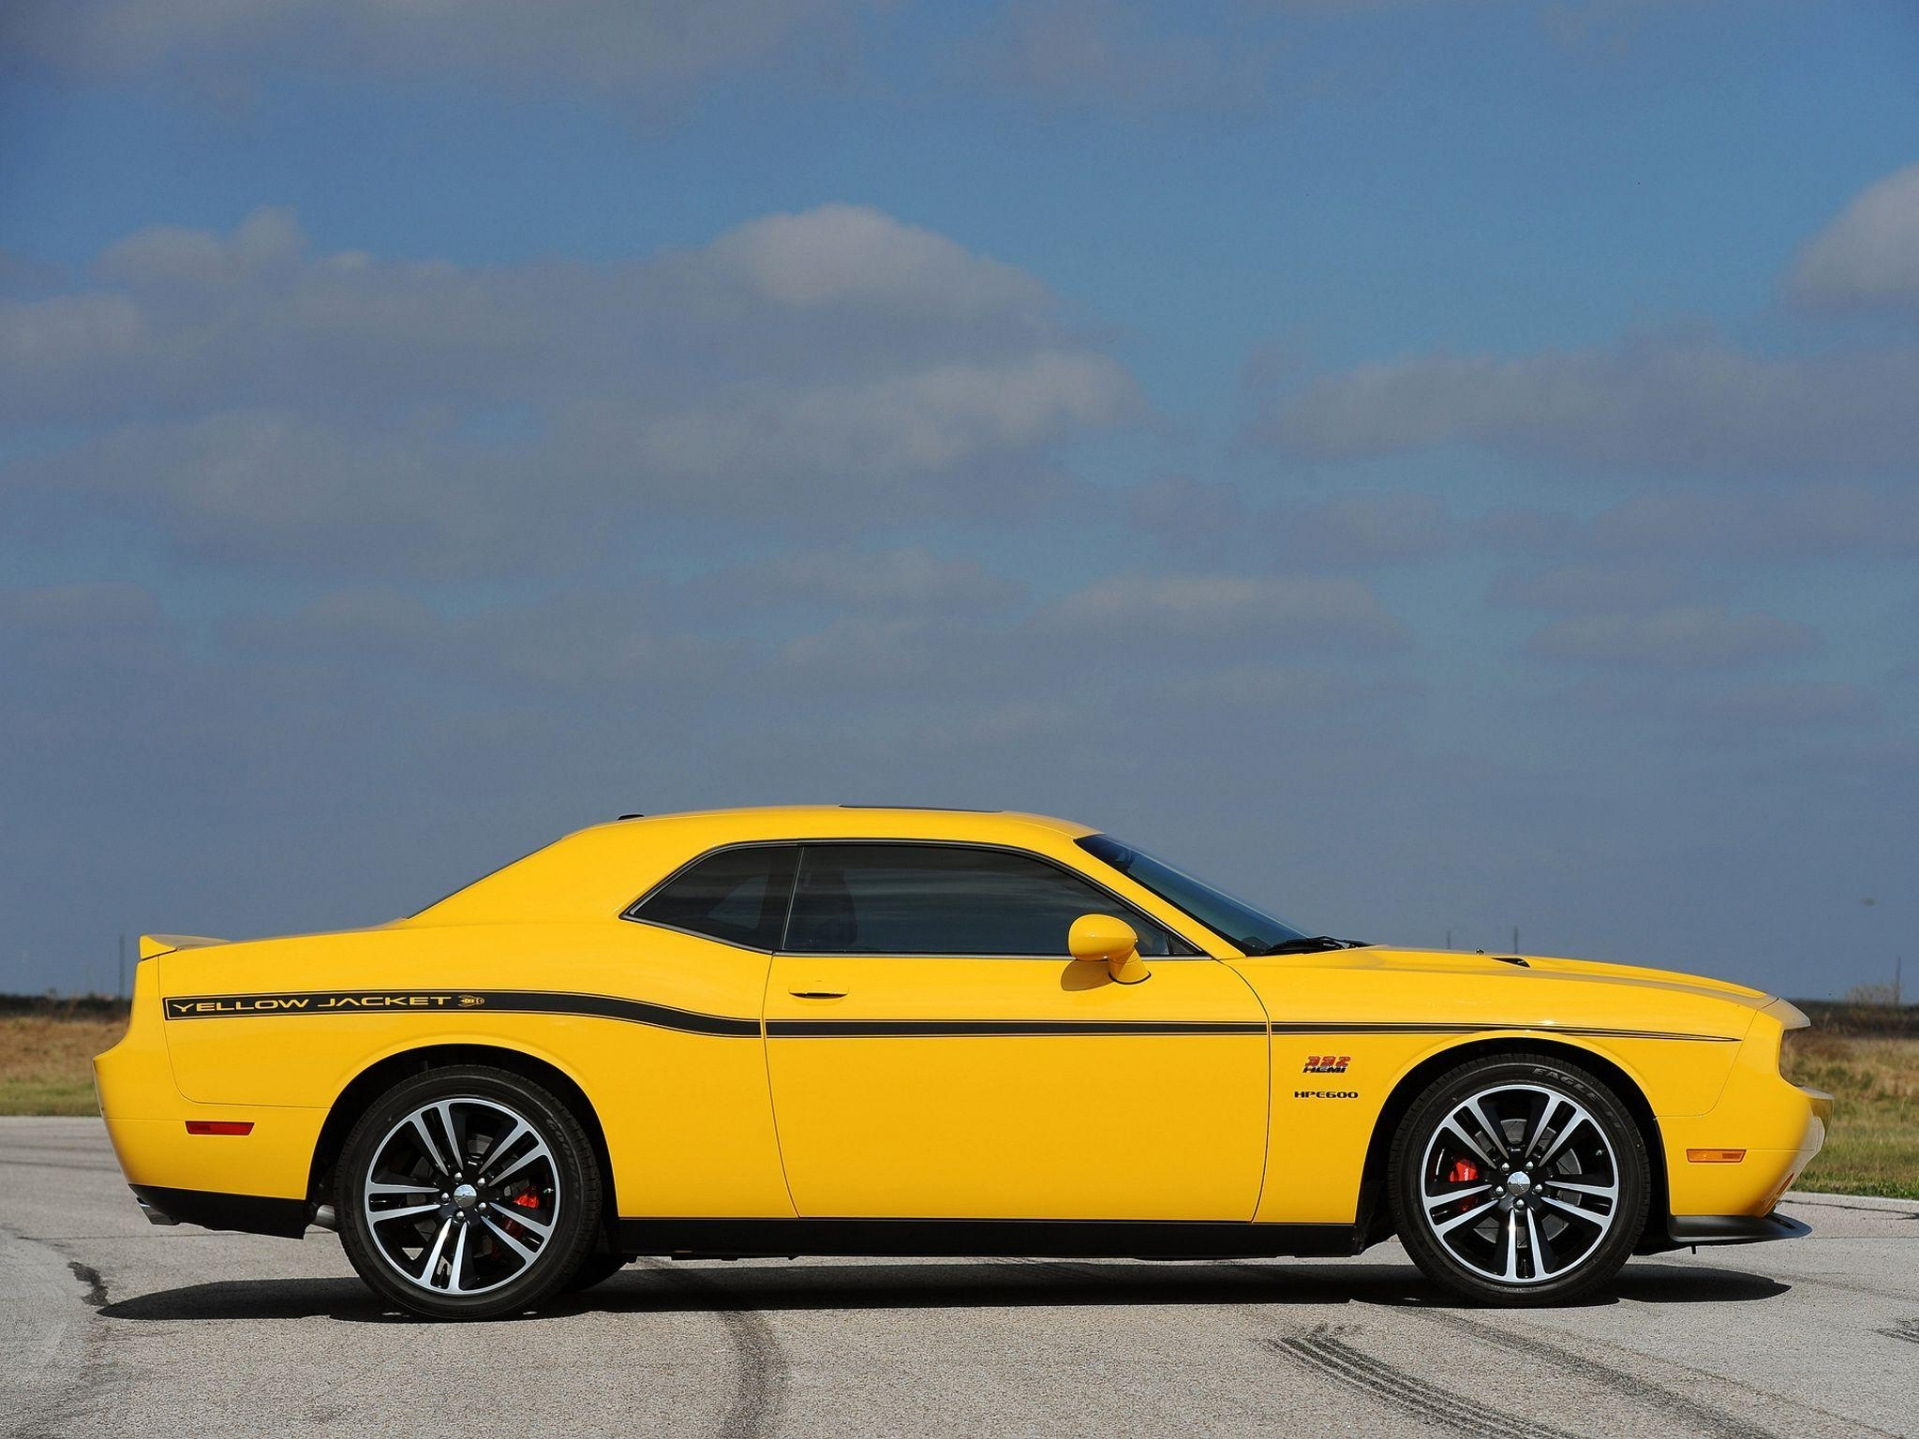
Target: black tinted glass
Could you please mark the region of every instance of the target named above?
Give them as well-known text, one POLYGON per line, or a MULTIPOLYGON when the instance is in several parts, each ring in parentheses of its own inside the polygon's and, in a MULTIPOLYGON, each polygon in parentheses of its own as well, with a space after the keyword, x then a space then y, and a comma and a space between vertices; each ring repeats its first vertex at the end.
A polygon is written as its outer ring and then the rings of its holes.
MULTIPOLYGON (((1117 915, 1138 931, 1142 955, 1168 955, 1169 934, 1085 881, 1040 860, 1001 851, 937 846, 851 844, 806 846, 784 949, 804 953, 933 955, 1067 956, 1067 935, 1074 920, 1090 912, 1117 915)), ((1172 940, 1170 952, 1191 953, 1190 947, 1172 940)))
POLYGON ((1256 955, 1279 945, 1305 938, 1299 929, 1166 863, 1101 833, 1079 839, 1077 843, 1090 853, 1206 925, 1246 953, 1256 955))
POLYGON ((797 854, 794 846, 761 846, 720 851, 696 863, 631 911, 631 917, 705 935, 736 944, 767 950, 777 948, 785 922, 797 854))

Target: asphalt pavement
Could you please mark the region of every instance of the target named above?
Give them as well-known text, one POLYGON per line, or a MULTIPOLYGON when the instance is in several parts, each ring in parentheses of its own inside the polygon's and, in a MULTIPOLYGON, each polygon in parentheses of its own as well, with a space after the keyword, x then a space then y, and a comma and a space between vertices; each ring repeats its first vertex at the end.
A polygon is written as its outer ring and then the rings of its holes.
POLYGON ((595 1290, 535 1318, 456 1326, 416 1321, 384 1308, 353 1276, 332 1234, 291 1241, 149 1226, 135 1208, 96 1119, 0 1119, 0 1433, 19 1436, 144 1435, 672 1435, 1313 1436, 1444 1434, 1615 1439, 1636 1435, 1764 1436, 1919 1433, 1919 1204, 1819 1195, 1791 1195, 1784 1209, 1814 1226, 1809 1239, 1635 1260, 1604 1298, 1577 1307, 1512 1314, 1451 1304, 1390 1244, 1354 1260, 1200 1263, 835 1260, 637 1263, 595 1290))

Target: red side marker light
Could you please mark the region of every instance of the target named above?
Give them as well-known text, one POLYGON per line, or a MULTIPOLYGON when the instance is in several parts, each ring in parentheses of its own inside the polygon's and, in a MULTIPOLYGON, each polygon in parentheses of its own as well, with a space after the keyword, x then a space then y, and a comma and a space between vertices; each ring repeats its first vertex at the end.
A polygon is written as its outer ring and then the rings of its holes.
POLYGON ((204 1136, 216 1135, 235 1136, 248 1136, 255 1125, 250 1121, 231 1121, 187 1120, 185 1124, 189 1135, 204 1136))
POLYGON ((1475 1181, 1479 1176, 1479 1171, 1473 1163, 1464 1159, 1456 1160, 1448 1176, 1448 1183, 1465 1183, 1475 1181))

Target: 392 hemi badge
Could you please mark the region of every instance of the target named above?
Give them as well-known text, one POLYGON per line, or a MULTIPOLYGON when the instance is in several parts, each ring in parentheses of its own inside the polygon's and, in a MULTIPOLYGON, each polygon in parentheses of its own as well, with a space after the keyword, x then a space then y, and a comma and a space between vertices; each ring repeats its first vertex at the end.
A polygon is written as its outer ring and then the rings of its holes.
POLYGON ((1327 1073, 1345 1073, 1350 1062, 1350 1055, 1308 1055, 1301 1072, 1318 1074, 1327 1073))

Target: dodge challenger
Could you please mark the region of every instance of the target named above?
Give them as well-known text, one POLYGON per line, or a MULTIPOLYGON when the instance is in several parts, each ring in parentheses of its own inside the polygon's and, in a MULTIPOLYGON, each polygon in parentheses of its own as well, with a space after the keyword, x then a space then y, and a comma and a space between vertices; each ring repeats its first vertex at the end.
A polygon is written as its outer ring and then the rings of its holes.
POLYGON ((1610 1282, 1631 1254, 1804 1234, 1774 1206, 1822 1144, 1832 1101, 1780 1077, 1781 1036, 1808 1023, 1790 1003, 1733 983, 1612 963, 1397 948, 1309 934, 1103 832, 1025 814, 837 806, 631 817, 571 834, 405 919, 366 929, 234 943, 192 936, 143 936, 128 1034, 94 1061, 101 1108, 132 1193, 152 1221, 296 1237, 312 1226, 334 1229, 357 1272, 385 1301, 434 1318, 477 1318, 521 1311, 602 1280, 635 1256, 994 1255, 1212 1258, 1355 1254, 1395 1234, 1429 1279, 1452 1294, 1495 1305, 1561 1303, 1610 1282))

